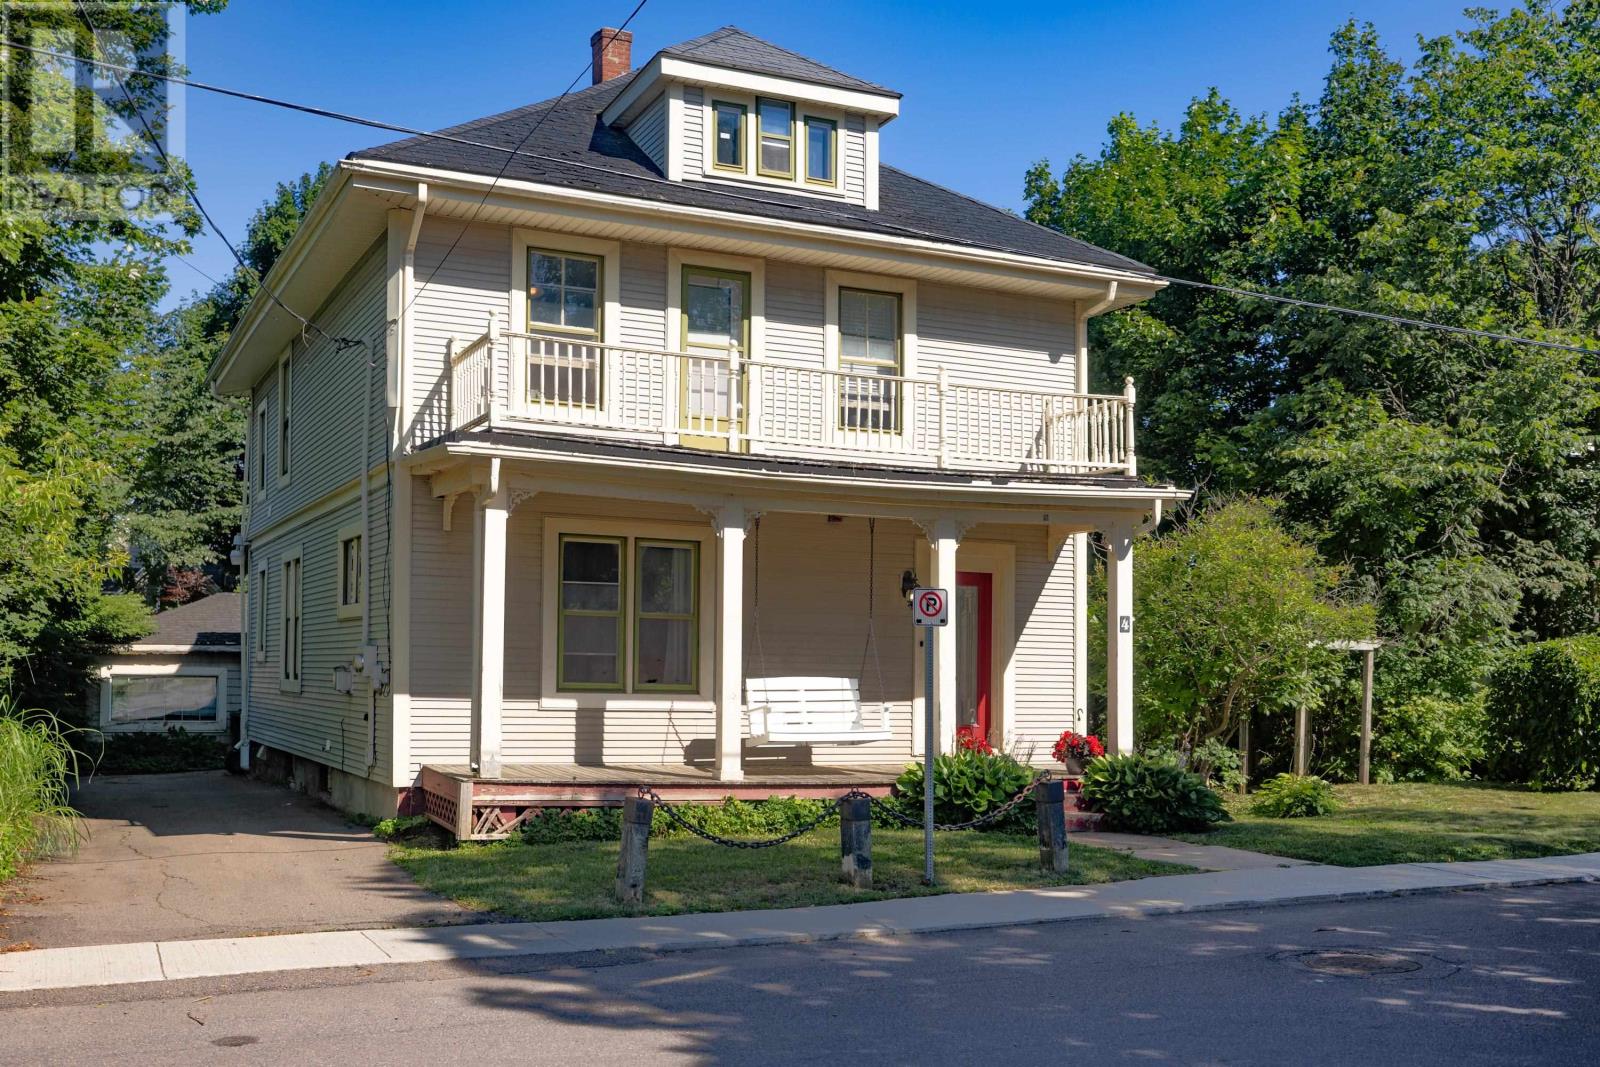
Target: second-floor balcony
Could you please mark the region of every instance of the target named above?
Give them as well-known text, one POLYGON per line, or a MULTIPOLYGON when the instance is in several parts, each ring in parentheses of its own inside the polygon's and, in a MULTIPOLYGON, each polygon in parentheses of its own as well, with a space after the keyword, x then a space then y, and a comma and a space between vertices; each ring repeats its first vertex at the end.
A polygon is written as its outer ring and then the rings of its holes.
POLYGON ((947 372, 914 377, 840 370, 742 356, 737 350, 721 354, 660 351, 491 329, 452 348, 448 389, 451 430, 521 428, 725 451, 892 465, 1055 474, 1136 474, 1133 383, 1130 378, 1122 395, 1046 392, 950 382, 947 372))

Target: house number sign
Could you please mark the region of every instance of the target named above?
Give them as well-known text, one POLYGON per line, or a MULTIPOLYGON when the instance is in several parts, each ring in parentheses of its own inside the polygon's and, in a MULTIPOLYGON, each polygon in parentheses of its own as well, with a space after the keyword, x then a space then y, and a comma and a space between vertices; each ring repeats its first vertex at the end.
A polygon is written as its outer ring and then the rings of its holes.
POLYGON ((1132 629, 1132 617, 1129 615, 1121 615, 1118 619, 1118 633, 1131 633, 1132 629))

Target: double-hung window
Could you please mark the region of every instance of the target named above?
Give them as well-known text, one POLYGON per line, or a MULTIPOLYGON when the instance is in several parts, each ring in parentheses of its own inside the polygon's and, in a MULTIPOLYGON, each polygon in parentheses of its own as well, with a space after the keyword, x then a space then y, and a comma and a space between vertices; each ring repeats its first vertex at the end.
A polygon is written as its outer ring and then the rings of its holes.
POLYGON ((806 162, 805 178, 808 183, 832 186, 837 184, 835 159, 837 138, 837 124, 831 120, 808 116, 804 123, 805 130, 806 162))
POLYGON ((623 564, 626 539, 565 535, 560 538, 560 593, 558 629, 558 684, 563 689, 620 690, 624 689, 624 603, 623 564))
POLYGON ((595 256, 536 249, 528 250, 528 331, 536 336, 531 342, 527 385, 529 402, 575 407, 599 407, 602 402, 603 376, 603 338, 602 258, 595 256))
POLYGON ((691 691, 696 688, 698 614, 696 601, 698 581, 697 542, 661 541, 640 539, 636 541, 636 591, 634 635, 634 689, 691 691))
POLYGON ((264 398, 257 406, 255 414, 254 455, 254 470, 253 475, 254 487, 257 492, 265 492, 267 485, 267 444, 269 432, 269 417, 267 403, 264 398))
POLYGON ((268 610, 268 569, 264 566, 258 566, 255 572, 255 583, 251 590, 255 603, 255 608, 252 639, 255 657, 258 661, 265 660, 268 651, 267 636, 269 615, 268 610))
POLYGON ((902 319, 900 294, 842 287, 839 291, 840 428, 898 434, 901 422, 899 377, 902 370, 902 319))
POLYGON ((763 176, 794 179, 794 106, 789 102, 759 97, 757 104, 758 145, 757 152, 757 173, 763 176))
POLYGON ((617 692, 696 692, 699 685, 699 542, 691 541, 562 534, 559 539, 559 602, 557 608, 557 688, 563 690, 597 690, 617 692))
POLYGON ((363 587, 364 569, 363 563, 364 541, 361 526, 355 525, 340 530, 338 536, 338 551, 337 568, 338 588, 337 615, 342 618, 354 618, 360 616, 364 591, 363 587))
POLYGON ((278 479, 281 484, 289 478, 291 470, 290 459, 292 386, 293 382, 292 361, 293 347, 285 354, 279 365, 278 376, 279 394, 278 401, 279 415, 278 438, 278 479))
POLYGON ((302 633, 301 629, 302 611, 301 557, 296 555, 284 560, 282 566, 282 610, 280 683, 282 687, 298 691, 301 681, 302 633))
POLYGON ((715 169, 729 170, 741 173, 746 172, 745 149, 747 108, 741 104, 719 101, 712 104, 714 146, 713 144, 712 164, 715 169))

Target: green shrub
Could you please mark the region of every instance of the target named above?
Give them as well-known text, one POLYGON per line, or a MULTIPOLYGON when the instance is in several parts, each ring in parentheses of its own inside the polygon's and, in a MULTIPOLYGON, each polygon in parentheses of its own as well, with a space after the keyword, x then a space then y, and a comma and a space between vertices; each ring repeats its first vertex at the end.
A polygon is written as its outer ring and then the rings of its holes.
POLYGON ((1197 775, 1183 770, 1168 760, 1148 755, 1118 755, 1093 760, 1085 769, 1081 794, 1088 809, 1102 813, 1104 829, 1146 834, 1158 834, 1183 830, 1203 830, 1230 818, 1217 794, 1197 775))
POLYGON ((375 837, 387 841, 401 840, 417 836, 431 829, 434 824, 427 816, 421 814, 408 816, 393 816, 376 821, 371 828, 375 837))
POLYGON ((1261 784, 1252 801, 1251 808, 1252 813, 1269 817, 1280 818, 1308 817, 1329 814, 1337 810, 1339 804, 1331 785, 1320 777, 1282 773, 1261 784))
POLYGON ((96 774, 107 775, 175 773, 221 769, 226 765, 228 743, 210 734, 192 734, 178 727, 167 731, 118 734, 84 734, 82 740, 83 753, 92 765, 96 774))
POLYGON ((49 713, 20 711, 8 698, 0 695, 0 883, 16 874, 28 862, 76 846, 80 829, 77 813, 69 806, 69 789, 77 777, 77 758, 68 740, 68 731, 49 713))
POLYGON ((1395 706, 1374 708, 1373 764, 1378 781, 1454 781, 1469 777, 1484 755, 1484 708, 1481 699, 1460 701, 1423 694, 1395 706))
MULTIPOLYGON (((766 838, 784 835, 810 823, 834 806, 832 801, 790 797, 773 797, 753 802, 729 798, 719 805, 699 804, 679 804, 673 806, 685 820, 710 833, 733 838, 766 838)), ((619 840, 621 832, 621 810, 616 808, 578 809, 544 808, 525 820, 521 831, 523 841, 532 844, 619 840)), ((690 834, 657 805, 652 822, 651 837, 686 836, 690 834)))
MULTIPOLYGON (((1032 782, 1036 774, 1005 753, 962 750, 937 756, 934 762, 935 821, 939 823, 958 823, 972 820, 1009 801, 1032 782)), ((923 813, 924 781, 923 765, 919 762, 908 766, 895 783, 895 804, 904 814, 920 821, 923 813)), ((986 825, 982 829, 1014 833, 1033 832, 1037 824, 1033 804, 1025 801, 1004 818, 986 825)))
POLYGON ((1486 733, 1490 774, 1498 780, 1525 783, 1536 789, 1577 790, 1592 788, 1600 774, 1600 634, 1538 642, 1518 649, 1504 657, 1490 674, 1486 716, 1486 733))

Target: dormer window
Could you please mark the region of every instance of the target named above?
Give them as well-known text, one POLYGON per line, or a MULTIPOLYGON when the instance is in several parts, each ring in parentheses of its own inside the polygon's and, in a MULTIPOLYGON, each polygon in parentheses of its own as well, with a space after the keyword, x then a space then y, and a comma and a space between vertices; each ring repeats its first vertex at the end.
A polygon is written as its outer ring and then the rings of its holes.
POLYGON ((763 176, 790 179, 794 178, 794 105, 786 101, 761 98, 757 102, 759 137, 757 164, 757 173, 763 176))
POLYGON ((746 169, 745 156, 745 126, 747 111, 745 105, 720 101, 713 104, 715 143, 713 161, 714 167, 744 173, 746 169))
POLYGON ((835 160, 837 137, 837 122, 808 115, 805 121, 806 169, 806 180, 809 184, 837 185, 835 160))

